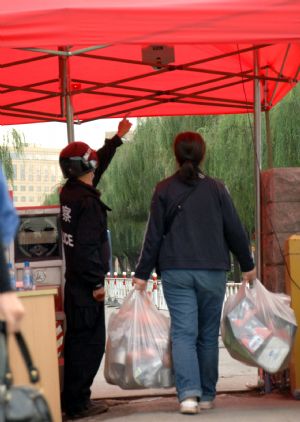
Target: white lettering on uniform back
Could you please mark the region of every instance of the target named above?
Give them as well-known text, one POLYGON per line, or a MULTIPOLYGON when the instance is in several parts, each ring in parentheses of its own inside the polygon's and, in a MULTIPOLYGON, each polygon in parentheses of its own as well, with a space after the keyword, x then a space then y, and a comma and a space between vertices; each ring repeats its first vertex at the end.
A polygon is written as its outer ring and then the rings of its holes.
POLYGON ((74 247, 74 242, 73 235, 63 232, 62 233, 62 240, 64 244, 70 247, 74 247))
POLYGON ((71 208, 69 208, 69 207, 65 205, 66 206, 62 206, 62 217, 63 221, 70 223, 71 221, 71 208))

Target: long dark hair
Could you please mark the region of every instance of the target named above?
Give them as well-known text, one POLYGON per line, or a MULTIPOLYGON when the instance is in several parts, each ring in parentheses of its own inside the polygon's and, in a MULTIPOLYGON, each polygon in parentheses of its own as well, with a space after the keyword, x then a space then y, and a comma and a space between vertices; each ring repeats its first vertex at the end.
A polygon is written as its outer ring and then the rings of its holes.
POLYGON ((200 171, 199 166, 203 160, 205 155, 206 147, 205 142, 201 135, 195 132, 182 132, 177 135, 174 141, 174 152, 178 163, 180 167, 179 172, 180 175, 184 181, 188 181, 192 180, 197 179, 200 171))

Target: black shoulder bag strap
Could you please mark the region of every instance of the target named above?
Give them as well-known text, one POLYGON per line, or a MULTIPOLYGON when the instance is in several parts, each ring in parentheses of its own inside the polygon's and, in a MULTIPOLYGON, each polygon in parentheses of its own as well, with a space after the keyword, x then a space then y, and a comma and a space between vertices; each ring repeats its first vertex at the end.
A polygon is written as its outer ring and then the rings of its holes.
POLYGON ((183 205, 186 201, 197 188, 199 184, 198 180, 188 191, 184 196, 180 198, 180 199, 176 204, 176 205, 171 207, 169 214, 167 214, 166 219, 164 234, 164 237, 168 234, 175 219, 175 218, 178 214, 182 208, 183 205))
MULTIPOLYGON (((6 325, 4 321, 0 321, 0 354, 1 358, 0 373, 0 382, 4 384, 9 388, 12 384, 13 380, 9 362, 7 347, 7 336, 6 325)), ((39 373, 38 369, 34 365, 30 353, 24 338, 20 331, 14 334, 14 335, 27 369, 30 381, 33 384, 39 382, 39 373)))

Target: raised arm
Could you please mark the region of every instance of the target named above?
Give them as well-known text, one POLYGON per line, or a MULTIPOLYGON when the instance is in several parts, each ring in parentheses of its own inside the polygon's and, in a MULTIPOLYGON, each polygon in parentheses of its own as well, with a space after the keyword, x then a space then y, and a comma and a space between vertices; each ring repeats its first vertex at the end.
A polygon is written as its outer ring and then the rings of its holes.
POLYGON ((106 139, 104 146, 97 151, 98 159, 99 163, 94 176, 93 182, 93 186, 96 187, 100 180, 102 175, 105 171, 109 165, 115 153, 117 148, 122 144, 122 137, 126 135, 130 129, 132 124, 125 118, 120 121, 118 128, 117 134, 111 139, 106 139))

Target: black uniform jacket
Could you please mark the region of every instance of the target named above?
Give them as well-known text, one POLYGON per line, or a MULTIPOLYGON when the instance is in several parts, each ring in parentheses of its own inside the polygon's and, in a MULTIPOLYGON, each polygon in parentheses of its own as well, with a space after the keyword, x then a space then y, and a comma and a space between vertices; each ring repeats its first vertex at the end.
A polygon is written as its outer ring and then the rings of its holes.
POLYGON ((117 147, 123 143, 117 135, 113 139, 105 141, 105 145, 97 152, 99 160, 99 165, 96 170, 93 182, 93 186, 88 185, 75 178, 67 181, 62 190, 60 196, 61 211, 60 217, 66 264, 66 294, 70 293, 78 306, 86 306, 96 302, 93 298, 92 291, 97 287, 104 284, 105 275, 108 271, 109 251, 107 235, 107 210, 111 210, 100 200, 100 192, 95 188, 114 155, 117 147))
POLYGON ((229 250, 236 256, 243 271, 250 271, 255 267, 249 249, 248 239, 227 189, 222 182, 201 174, 198 180, 194 181, 197 187, 184 183, 177 172, 172 176, 164 180, 157 185, 152 199, 150 214, 142 250, 135 273, 136 277, 147 280, 158 260, 160 270, 179 269, 230 270, 229 250), (166 235, 164 235, 170 210, 178 205, 191 189, 193 190, 177 212, 170 229, 166 235))

